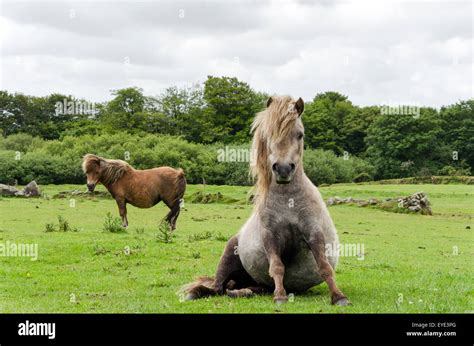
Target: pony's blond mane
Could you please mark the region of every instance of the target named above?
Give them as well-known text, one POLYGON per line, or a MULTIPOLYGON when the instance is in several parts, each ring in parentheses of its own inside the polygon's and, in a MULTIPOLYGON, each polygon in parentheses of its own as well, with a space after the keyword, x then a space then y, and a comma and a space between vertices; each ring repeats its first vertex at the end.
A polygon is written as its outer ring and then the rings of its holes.
POLYGON ((272 96, 272 101, 268 107, 263 111, 257 114, 253 122, 251 130, 253 134, 252 149, 252 161, 250 167, 251 174, 254 181, 254 202, 257 208, 265 201, 272 179, 272 173, 268 163, 268 145, 269 141, 277 141, 285 137, 293 128, 296 120, 298 119, 299 115, 295 107, 295 101, 289 96, 272 96))
POLYGON ((100 177, 100 181, 103 185, 108 186, 112 185, 126 173, 133 168, 126 161, 118 160, 106 159, 96 155, 90 154, 84 155, 82 167, 85 174, 91 169, 93 165, 100 165, 101 169, 100 177))

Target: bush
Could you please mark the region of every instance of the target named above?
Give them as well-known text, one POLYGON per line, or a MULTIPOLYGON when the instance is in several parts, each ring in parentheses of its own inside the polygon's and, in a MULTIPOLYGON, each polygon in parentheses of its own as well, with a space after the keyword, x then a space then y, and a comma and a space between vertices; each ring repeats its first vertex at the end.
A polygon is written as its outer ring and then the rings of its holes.
POLYGON ((14 134, 7 137, 6 138, 0 137, 0 149, 7 150, 17 151, 23 153, 33 149, 41 147, 44 142, 45 141, 37 137, 34 137, 28 134, 24 133, 17 133, 19 134, 14 134))
POLYGON ((72 227, 69 222, 65 218, 60 215, 57 216, 58 220, 58 225, 57 225, 53 223, 48 223, 45 225, 45 229, 44 231, 48 233, 51 232, 77 232, 80 230, 76 227, 72 227))
POLYGON ((21 165, 21 161, 16 159, 17 157, 15 151, 0 151, 0 183, 10 184, 16 180, 21 184, 23 183, 21 178, 26 174, 23 170, 23 166, 21 165))
POLYGON ((158 232, 156 236, 157 241, 164 243, 172 243, 173 241, 173 232, 168 222, 164 221, 159 224, 158 228, 158 232))
POLYGON ((432 176, 430 177, 413 177, 393 179, 380 180, 373 183, 378 184, 392 184, 396 185, 403 184, 463 184, 474 185, 474 177, 470 176, 432 176))
MULTIPOLYGON (((86 135, 78 137, 66 136, 60 140, 42 141, 37 147, 33 145, 37 139, 28 135, 16 134, 0 140, 0 178, 0 183, 10 182, 17 179, 19 184, 26 184, 34 179, 40 184, 81 184, 86 181, 81 168, 82 158, 86 153, 93 153, 108 158, 125 160, 138 169, 166 166, 181 168, 185 171, 187 182, 191 184, 202 183, 218 185, 251 185, 248 157, 225 157, 224 161, 219 155, 226 148, 224 144, 218 143, 211 145, 191 143, 179 137, 163 135, 117 133, 105 135, 86 135), (21 149, 19 160, 15 149, 21 149)), ((358 174, 365 173, 372 179, 375 169, 365 161, 356 157, 350 157, 347 161, 330 151, 307 149, 304 154, 305 170, 310 179, 317 184, 328 183, 351 182, 358 174)), ((228 145, 228 149, 250 154, 250 144, 228 145)))
POLYGON ((372 180, 369 174, 367 173, 359 173, 353 180, 353 182, 356 183, 367 182, 372 180))
POLYGON ((471 174, 470 169, 471 168, 459 168, 448 165, 449 166, 445 166, 439 170, 437 174, 443 176, 466 176, 471 174))
POLYGON ((309 178, 317 185, 324 183, 328 184, 352 182, 355 177, 362 174, 366 175, 369 181, 373 179, 374 168, 370 164, 363 160, 356 157, 350 157, 346 159, 336 156, 332 151, 318 150, 306 150, 304 156, 305 171, 309 178))

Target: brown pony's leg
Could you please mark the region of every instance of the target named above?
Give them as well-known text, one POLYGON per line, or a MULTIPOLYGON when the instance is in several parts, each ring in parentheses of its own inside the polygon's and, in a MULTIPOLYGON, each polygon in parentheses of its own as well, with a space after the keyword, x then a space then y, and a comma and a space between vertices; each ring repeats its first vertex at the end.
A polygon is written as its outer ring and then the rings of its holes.
POLYGON ((170 207, 170 211, 169 212, 166 216, 165 218, 168 223, 173 231, 176 229, 176 222, 180 212, 180 201, 178 198, 178 200, 174 202, 174 204, 170 207))
POLYGON ((350 303, 346 297, 337 287, 335 279, 335 275, 333 269, 329 263, 327 257, 325 253, 325 241, 324 236, 321 232, 317 232, 312 234, 308 242, 317 264, 319 268, 319 275, 325 280, 328 285, 330 291, 331 297, 331 303, 338 305, 349 305, 350 303))
POLYGON ((288 301, 288 298, 283 283, 285 268, 280 255, 276 241, 273 234, 267 230, 264 234, 264 246, 267 256, 269 263, 269 275, 273 278, 275 286, 274 297, 274 302, 279 303, 284 303, 288 301))
POLYGON ((128 227, 128 223, 126 205, 126 201, 121 199, 116 201, 119 209, 119 213, 121 217, 123 227, 126 228, 128 227))

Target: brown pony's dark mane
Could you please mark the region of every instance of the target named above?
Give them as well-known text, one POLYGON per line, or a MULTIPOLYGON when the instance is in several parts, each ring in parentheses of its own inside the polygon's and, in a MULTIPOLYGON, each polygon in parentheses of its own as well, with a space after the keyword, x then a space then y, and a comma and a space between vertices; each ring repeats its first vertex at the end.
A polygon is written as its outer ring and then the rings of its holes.
POLYGON ((116 160, 106 159, 96 155, 88 154, 84 156, 82 168, 85 173, 89 172, 95 165, 101 166, 100 175, 100 181, 103 185, 108 186, 113 184, 123 176, 123 175, 134 168, 126 162, 121 160, 116 160))

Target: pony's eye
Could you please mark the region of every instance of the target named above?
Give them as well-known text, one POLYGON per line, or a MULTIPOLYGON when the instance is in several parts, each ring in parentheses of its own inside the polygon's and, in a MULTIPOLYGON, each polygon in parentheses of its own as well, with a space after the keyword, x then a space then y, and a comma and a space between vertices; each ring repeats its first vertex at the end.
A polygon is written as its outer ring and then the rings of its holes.
POLYGON ((303 133, 299 133, 297 137, 299 141, 300 140, 304 137, 304 134, 303 133))

